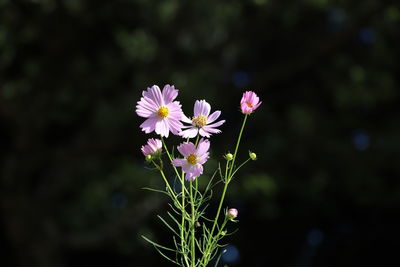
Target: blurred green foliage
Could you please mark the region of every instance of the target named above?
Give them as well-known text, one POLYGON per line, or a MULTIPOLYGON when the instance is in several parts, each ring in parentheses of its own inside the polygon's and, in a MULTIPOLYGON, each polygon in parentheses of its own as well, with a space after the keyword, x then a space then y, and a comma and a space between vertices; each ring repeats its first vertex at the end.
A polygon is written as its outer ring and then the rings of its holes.
MULTIPOLYGON (((244 89, 255 90, 264 102, 249 122, 242 150, 244 159, 249 148, 257 153, 259 159, 242 170, 230 191, 227 206, 239 208, 240 231, 229 240, 240 251, 240 258, 234 262, 225 261, 231 266, 386 266, 394 256, 391 250, 400 244, 397 214, 400 207, 399 165, 400 151, 399 103, 400 9, 397 1, 366 0, 362 1, 325 0, 281 1, 274 0, 188 1, 167 0, 159 1, 129 0, 100 1, 96 0, 0 0, 0 81, 1 163, 0 198, 2 250, 5 254, 1 266, 158 266, 164 263, 148 245, 139 238, 141 234, 167 242, 170 237, 156 220, 155 214, 166 212, 165 198, 140 189, 145 186, 160 187, 162 182, 155 172, 147 170, 139 149, 147 138, 138 128, 141 121, 133 111, 143 89, 150 85, 170 83, 180 89, 180 98, 185 112, 190 115, 194 99, 207 99, 215 109, 221 109, 226 120, 222 134, 212 138, 212 161, 205 166, 208 176, 226 151, 232 151, 241 118, 237 106, 244 89)), ((170 138, 176 145, 181 139, 170 138)))

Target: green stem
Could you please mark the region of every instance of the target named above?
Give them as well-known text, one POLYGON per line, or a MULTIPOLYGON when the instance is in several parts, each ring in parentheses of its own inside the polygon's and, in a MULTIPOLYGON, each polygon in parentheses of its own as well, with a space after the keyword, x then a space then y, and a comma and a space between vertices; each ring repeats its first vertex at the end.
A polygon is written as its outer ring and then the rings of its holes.
POLYGON ((232 178, 236 173, 237 171, 249 161, 252 159, 250 158, 248 158, 248 159, 238 166, 232 174, 232 178))
MULTIPOLYGON (((181 181, 182 189, 182 193, 181 191, 182 196, 181 209, 182 213, 181 228, 181 233, 180 231, 181 237, 181 245, 182 253, 185 262, 188 267, 190 266, 188 260, 185 250, 185 221, 186 217, 185 204, 185 193, 186 189, 184 183, 184 174, 183 170, 181 175, 179 175, 177 168, 173 165, 172 165, 175 172, 177 176, 181 181)), ((163 137, 161 135, 161 140, 163 144, 165 150, 171 163, 173 161, 165 142, 163 137)), ((177 201, 177 198, 174 194, 174 197, 177 201)), ((163 177, 166 181, 164 174, 163 177)), ((169 188, 170 188, 168 183, 167 183, 169 188)))
POLYGON ((218 243, 218 238, 221 234, 222 233, 225 226, 228 221, 228 219, 226 218, 220 229, 215 237, 212 241, 212 247, 217 241, 218 243))
POLYGON ((158 168, 165 183, 167 187, 170 192, 171 196, 173 197, 174 201, 177 205, 179 208, 179 202, 177 197, 171 187, 162 169, 153 161, 153 164, 158 168))
POLYGON ((182 193, 181 191, 182 197, 182 207, 181 211, 182 211, 181 230, 181 244, 182 254, 186 263, 187 266, 189 267, 189 265, 187 257, 185 250, 185 239, 184 230, 186 229, 185 226, 185 219, 186 215, 185 206, 185 191, 184 176, 184 172, 182 171, 181 179, 182 193))
POLYGON ((161 140, 163 144, 165 150, 172 165, 174 170, 175 170, 175 172, 177 176, 177 177, 181 179, 181 178, 177 169, 172 163, 172 161, 173 161, 168 149, 164 140, 162 136, 161 135, 161 140))
POLYGON ((196 266, 195 259, 195 237, 195 212, 193 195, 193 191, 192 186, 193 188, 192 179, 190 182, 190 197, 192 214, 191 231, 191 266, 194 267, 196 266))
POLYGON ((212 229, 210 233, 210 235, 211 237, 215 229, 220 213, 225 196, 228 185, 231 179, 232 170, 233 170, 236 157, 241 139, 246 121, 248 115, 245 115, 242 125, 237 142, 235 150, 233 157, 232 162, 230 165, 230 167, 228 177, 225 177, 225 183, 223 191, 219 205, 217 212, 212 229))
POLYGON ((229 172, 229 181, 232 177, 232 171, 233 171, 236 158, 240 143, 244 128, 247 120, 248 114, 246 114, 243 121, 242 125, 237 142, 235 149, 232 162, 230 171, 229 172))
POLYGON ((197 134, 196 140, 195 143, 196 148, 197 147, 199 140, 199 136, 201 135, 197 134))
MULTIPOLYGON (((219 218, 222 206, 229 183, 232 177, 232 172, 234 168, 234 165, 239 147, 244 128, 247 120, 247 113, 244 118, 238 138, 235 149, 233 157, 232 162, 229 169, 228 177, 225 177, 224 182, 224 186, 220 201, 218 208, 217 213, 214 220, 213 226, 209 236, 211 240, 212 237, 219 218)), ((212 243, 209 246, 208 245, 204 254, 205 259, 204 267, 207 263, 209 259, 209 251, 212 247, 212 243)))

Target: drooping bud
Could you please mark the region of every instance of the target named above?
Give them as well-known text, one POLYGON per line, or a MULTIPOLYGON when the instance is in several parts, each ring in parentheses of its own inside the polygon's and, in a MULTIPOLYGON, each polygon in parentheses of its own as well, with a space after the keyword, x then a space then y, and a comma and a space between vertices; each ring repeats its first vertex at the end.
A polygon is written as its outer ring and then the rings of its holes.
POLYGON ((224 156, 227 161, 229 161, 233 160, 233 155, 230 153, 228 153, 224 156))
POLYGON ((228 211, 227 216, 228 214, 228 216, 231 220, 236 218, 238 215, 238 210, 234 208, 230 208, 228 211))
POLYGON ((144 156, 147 158, 148 155, 156 157, 159 156, 162 150, 162 141, 158 139, 156 139, 150 138, 152 139, 148 139, 147 144, 141 147, 141 150, 144 156))
POLYGON ((249 157, 252 159, 250 160, 254 160, 253 161, 257 159, 257 157, 256 153, 249 151, 249 157))

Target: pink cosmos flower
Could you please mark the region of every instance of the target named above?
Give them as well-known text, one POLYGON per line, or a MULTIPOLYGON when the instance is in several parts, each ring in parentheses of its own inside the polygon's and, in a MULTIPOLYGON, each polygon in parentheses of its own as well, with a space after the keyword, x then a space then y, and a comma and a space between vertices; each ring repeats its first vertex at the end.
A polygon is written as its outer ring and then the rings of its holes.
POLYGON ((215 128, 222 125, 226 121, 223 120, 213 123, 220 115, 222 111, 216 111, 210 115, 211 108, 210 104, 203 100, 196 100, 194 107, 194 116, 191 120, 184 115, 183 114, 182 121, 191 124, 190 126, 185 126, 182 128, 188 128, 178 134, 186 138, 194 138, 199 134, 204 137, 210 137, 211 134, 216 133, 220 133, 221 131, 215 128))
POLYGON ((162 92, 158 86, 154 85, 142 93, 143 96, 139 102, 137 102, 136 111, 137 114, 142 117, 147 118, 140 126, 145 133, 150 133, 154 131, 158 134, 162 136, 168 137, 170 131, 177 136, 183 126, 180 121, 183 115, 180 103, 178 101, 174 101, 178 94, 178 90, 173 86, 166 84, 163 89, 162 92))
POLYGON ((162 142, 160 141, 162 140, 150 138, 152 139, 148 139, 147 144, 141 147, 141 150, 144 155, 144 156, 151 155, 151 156, 162 151, 162 142))
POLYGON ((186 180, 195 180, 195 178, 200 176, 203 172, 203 165, 207 160, 209 158, 209 154, 208 150, 210 146, 210 142, 205 139, 201 139, 197 147, 191 142, 185 142, 177 147, 178 151, 185 157, 182 159, 174 159, 172 162, 173 165, 177 167, 182 167, 182 169, 186 174, 186 180))
POLYGON ((250 91, 246 91, 243 95, 240 103, 242 112, 244 114, 249 114, 256 110, 261 104, 262 102, 259 101, 259 98, 254 92, 250 91))

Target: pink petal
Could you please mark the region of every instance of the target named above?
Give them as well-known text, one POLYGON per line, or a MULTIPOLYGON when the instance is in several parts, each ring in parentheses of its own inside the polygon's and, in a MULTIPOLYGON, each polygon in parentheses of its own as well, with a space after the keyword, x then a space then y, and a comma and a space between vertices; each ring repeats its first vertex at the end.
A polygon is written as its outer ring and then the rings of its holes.
POLYGON ((263 102, 261 101, 253 107, 253 110, 257 109, 261 104, 263 102))
POLYGON ((213 112, 209 117, 208 115, 207 122, 207 123, 211 123, 215 121, 220 116, 221 112, 222 111, 217 111, 213 112))
POLYGON ((161 150, 162 145, 161 141, 158 139, 154 139, 152 138, 147 141, 149 142, 147 142, 149 147, 151 148, 153 153, 159 150, 160 148, 161 150))
POLYGON ((185 173, 185 179, 188 180, 193 180, 191 181, 195 180, 196 176, 195 178, 193 171, 192 170, 192 165, 188 164, 183 166, 182 165, 182 169, 185 173))
POLYGON ((222 125, 225 121, 226 120, 222 120, 213 124, 210 124, 206 125, 207 127, 212 128, 218 127, 222 125))
POLYGON ((198 145, 197 150, 196 156, 197 155, 199 157, 206 153, 209 149, 210 145, 210 142, 206 139, 201 139, 198 145))
POLYGON ((189 142, 185 142, 183 143, 177 147, 178 151, 185 157, 189 156, 191 154, 195 154, 196 152, 196 148, 193 143, 189 142))
POLYGON ((181 122, 182 121, 186 123, 192 124, 192 120, 191 120, 184 114, 182 114, 181 122))
POLYGON ((203 164, 207 161, 209 157, 209 153, 207 152, 205 153, 200 157, 197 158, 197 163, 199 164, 203 164))
POLYGON ((210 136, 210 134, 202 128, 200 129, 199 130, 199 134, 200 136, 209 138, 210 136))
POLYGON ((179 134, 181 136, 185 138, 193 138, 197 136, 199 129, 196 127, 192 127, 186 130, 181 131, 179 134))
POLYGON ((209 115, 211 108, 210 104, 208 103, 204 100, 196 100, 194 107, 194 116, 197 117, 198 115, 202 115, 207 117, 209 115))
POLYGON ((140 126, 145 133, 149 133, 154 131, 155 130, 155 126, 158 120, 159 119, 155 117, 151 117, 151 118, 146 119, 140 126))
POLYGON ((143 96, 139 102, 137 102, 136 111, 136 112, 139 116, 147 118, 153 115, 157 110, 156 106, 152 105, 148 100, 148 98, 143 98, 143 96))
POLYGON ((247 114, 248 114, 252 113, 253 109, 249 107, 248 107, 247 103, 243 103, 241 106, 242 113, 247 114))
POLYGON ((172 162, 173 165, 177 167, 180 167, 186 164, 187 164, 187 160, 185 159, 174 159, 172 162))
POLYGON ((146 156, 148 155, 151 154, 151 151, 149 147, 147 146, 143 146, 142 145, 141 150, 145 157, 146 156))
POLYGON ((195 178, 200 176, 203 172, 203 168, 202 165, 198 164, 194 165, 184 165, 182 168, 183 170, 186 174, 186 180, 195 180, 195 178))
POLYGON ((148 90, 143 92, 143 96, 146 97, 150 98, 158 107, 164 105, 164 101, 159 87, 157 85, 153 85, 153 86, 147 89, 148 90))
POLYGON ((207 126, 203 127, 203 130, 208 133, 210 134, 214 134, 222 132, 221 131, 221 130, 207 126))
POLYGON ((167 105, 166 106, 169 110, 168 118, 173 118, 177 120, 181 120, 184 114, 183 114, 180 103, 177 101, 173 101, 175 102, 170 103, 167 105))
POLYGON ((203 166, 201 164, 197 164, 192 167, 192 172, 194 176, 198 177, 202 175, 203 173, 203 166))
POLYGON ((168 125, 170 131, 175 135, 179 135, 183 126, 183 124, 178 120, 177 120, 170 118, 165 118, 166 122, 168 125))
POLYGON ((155 132, 160 135, 163 136, 168 137, 169 135, 169 127, 167 123, 167 119, 160 119, 156 122, 155 127, 155 132))
POLYGON ((165 104, 168 104, 174 100, 177 96, 179 91, 175 89, 176 88, 172 85, 171 87, 168 83, 167 85, 165 85, 163 89, 162 94, 165 104))

